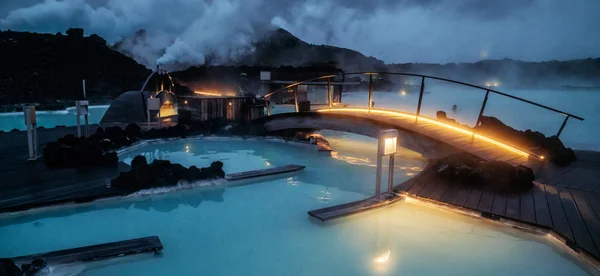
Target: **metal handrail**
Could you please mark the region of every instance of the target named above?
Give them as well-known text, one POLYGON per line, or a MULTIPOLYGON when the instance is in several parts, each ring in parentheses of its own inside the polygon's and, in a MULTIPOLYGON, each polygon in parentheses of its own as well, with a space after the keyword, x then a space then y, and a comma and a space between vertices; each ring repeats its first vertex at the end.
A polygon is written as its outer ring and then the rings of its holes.
MULTIPOLYGON (((372 94, 372 75, 380 74, 383 75, 394 75, 418 77, 422 78, 418 105, 417 110, 417 121, 420 114, 421 107, 425 83, 425 79, 433 79, 462 85, 483 90, 487 92, 475 126, 478 126, 481 121, 488 99, 489 93, 493 93, 517 100, 561 114, 566 116, 556 136, 560 136, 569 118, 574 118, 583 121, 582 117, 563 111, 541 104, 535 102, 486 87, 440 77, 412 73, 394 72, 352 72, 350 73, 338 73, 314 78, 294 83, 286 86, 264 95, 262 97, 267 103, 267 112, 270 116, 270 109, 268 105, 267 97, 293 87, 300 85, 304 83, 322 79, 328 79, 339 76, 345 77, 347 75, 369 75, 369 109, 371 108, 372 94)), ((296 104, 296 112, 298 112, 297 102, 296 104)))

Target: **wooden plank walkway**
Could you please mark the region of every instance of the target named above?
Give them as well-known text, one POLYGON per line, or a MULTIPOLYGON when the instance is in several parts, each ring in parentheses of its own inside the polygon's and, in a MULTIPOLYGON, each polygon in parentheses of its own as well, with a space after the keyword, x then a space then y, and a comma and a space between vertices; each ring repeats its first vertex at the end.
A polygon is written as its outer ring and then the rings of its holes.
POLYGON ((225 180, 232 181, 267 176, 286 173, 298 171, 303 170, 305 166, 290 164, 285 166, 276 167, 265 169, 249 171, 237 173, 228 174, 225 176, 225 180))
POLYGON ((401 197, 394 194, 394 195, 381 199, 376 198, 372 197, 362 200, 356 201, 334 206, 319 209, 310 211, 307 213, 312 217, 316 218, 321 221, 325 222, 326 221, 351 215, 381 207, 386 206, 397 201, 401 199, 401 197))
POLYGON ((115 257, 120 257, 130 255, 143 253, 158 252, 163 251, 163 246, 160 239, 156 236, 147 237, 127 240, 82 247, 62 250, 45 253, 10 258, 19 266, 25 263, 30 263, 36 259, 44 259, 49 265, 64 264, 78 262, 85 262, 102 260, 115 257))
MULTIPOLYGON (((349 117, 367 118, 393 125, 402 130, 417 133, 438 141, 443 142, 462 151, 468 152, 485 160, 494 160, 505 161, 515 166, 520 165, 526 165, 535 170, 541 165, 540 159, 534 156, 526 157, 522 154, 502 147, 495 143, 481 137, 472 135, 467 132, 457 130, 457 126, 446 126, 435 123, 433 119, 423 118, 415 122, 414 115, 410 114, 403 115, 400 113, 397 115, 379 112, 375 109, 372 113, 362 112, 354 112, 352 108, 347 108, 351 111, 344 111, 344 107, 339 109, 323 110, 317 113, 343 115, 349 117)), ((504 141, 499 141, 509 146, 513 146, 504 141)))
MULTIPOLYGON (((398 185, 395 189, 398 193, 428 200, 476 212, 487 218, 508 220, 524 226, 528 225, 552 231, 562 238, 567 245, 577 251, 583 252, 600 264, 600 193, 597 193, 595 188, 599 186, 598 180, 581 176, 577 178, 594 189, 583 190, 543 183, 536 181, 532 189, 519 194, 503 194, 475 187, 450 182, 437 176, 432 169, 428 168, 408 181, 398 185)), ((546 177, 550 184, 560 183, 551 181, 560 176, 560 172, 553 172, 554 177, 546 177)), ((576 166, 590 166, 586 160, 580 160, 576 166)), ((596 155, 600 161, 600 152, 596 155)))

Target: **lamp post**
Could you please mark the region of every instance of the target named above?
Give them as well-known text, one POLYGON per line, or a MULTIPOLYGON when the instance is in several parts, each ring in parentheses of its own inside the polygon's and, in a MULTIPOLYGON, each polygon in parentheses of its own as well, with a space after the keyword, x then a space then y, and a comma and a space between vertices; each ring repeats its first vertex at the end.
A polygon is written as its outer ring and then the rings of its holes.
POLYGON ((398 130, 394 129, 389 129, 387 130, 383 130, 379 132, 378 141, 377 165, 376 180, 376 197, 380 197, 381 192, 380 189, 381 182, 382 166, 383 156, 389 156, 388 188, 388 193, 392 194, 393 183, 394 156, 397 150, 397 146, 398 130))
POLYGON ((29 156, 28 160, 35 160, 39 157, 38 150, 38 145, 39 147, 37 136, 37 124, 36 117, 35 106, 31 105, 27 105, 23 107, 24 112, 25 122, 27 129, 28 144, 29 156))

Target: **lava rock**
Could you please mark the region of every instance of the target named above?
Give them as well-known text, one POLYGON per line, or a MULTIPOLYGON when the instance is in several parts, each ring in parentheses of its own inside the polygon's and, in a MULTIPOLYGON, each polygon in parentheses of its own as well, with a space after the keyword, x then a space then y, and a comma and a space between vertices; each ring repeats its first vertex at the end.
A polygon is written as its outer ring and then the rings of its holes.
POLYGON ((18 276, 22 275, 21 270, 20 268, 16 266, 14 262, 10 259, 6 258, 0 258, 0 275, 5 276, 18 276))
POLYGON ((107 127, 105 130, 105 134, 106 138, 110 140, 115 146, 117 148, 121 148, 119 147, 130 145, 129 140, 130 140, 128 136, 126 134, 124 130, 117 126, 112 126, 114 127, 107 127))
POLYGON ((500 161, 484 161, 465 153, 451 155, 438 160, 433 160, 431 164, 436 174, 451 181, 466 185, 479 186, 498 192, 513 193, 525 191, 532 187, 535 176, 531 169, 522 165, 515 167, 506 162, 500 161))
POLYGON ((561 166, 566 166, 575 161, 576 161, 576 156, 572 149, 565 147, 558 137, 556 136, 547 137, 542 133, 530 130, 520 131, 508 126, 498 119, 494 117, 482 116, 480 122, 481 124, 474 129, 481 133, 502 137, 510 137, 513 143, 525 148, 527 148, 536 153, 544 156, 555 164, 561 166))
POLYGON ((184 180, 189 182, 208 179, 224 178, 225 174, 222 169, 223 163, 219 161, 213 162, 208 168, 198 168, 194 166, 186 168, 179 164, 174 164, 167 160, 154 160, 149 166, 144 156, 136 156, 132 162, 132 169, 128 172, 121 172, 120 175, 111 182, 112 186, 122 189, 131 189, 136 190, 159 187, 165 187, 176 186, 180 181, 184 180))
POLYGON ((447 116, 446 112, 442 111, 437 111, 436 114, 437 119, 444 122, 452 124, 458 124, 458 123, 455 119, 449 118, 447 116))
POLYGON ((134 169, 138 168, 142 166, 147 166, 148 164, 146 159, 145 156, 143 156, 139 155, 139 156, 134 157, 132 161, 131 162, 131 167, 134 169))
POLYGON ((21 268, 22 272, 22 275, 28 276, 32 276, 36 275, 47 266, 47 264, 44 260, 40 259, 35 259, 29 264, 22 264, 21 268))
POLYGON ((124 131, 126 135, 130 138, 137 138, 142 137, 142 131, 141 127, 134 123, 131 123, 127 125, 124 131))

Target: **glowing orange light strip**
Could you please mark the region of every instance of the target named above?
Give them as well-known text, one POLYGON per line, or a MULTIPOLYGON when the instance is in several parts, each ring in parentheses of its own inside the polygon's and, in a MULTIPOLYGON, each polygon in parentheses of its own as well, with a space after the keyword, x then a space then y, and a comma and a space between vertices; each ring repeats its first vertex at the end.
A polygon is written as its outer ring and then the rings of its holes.
MULTIPOLYGON (((520 150, 511 146, 495 140, 490 138, 459 127, 424 117, 419 116, 419 120, 425 122, 430 123, 449 129, 468 135, 473 136, 477 138, 493 144, 513 152, 521 155, 525 157, 529 157, 530 153, 520 150)), ((321 109, 316 111, 321 112, 356 112, 384 114, 397 116, 412 119, 416 119, 417 116, 415 115, 392 111, 361 108, 337 108, 335 109, 321 109)), ((544 157, 535 155, 540 159, 544 159, 544 157)))
POLYGON ((199 91, 194 91, 195 94, 203 95, 208 96, 216 96, 218 97, 223 96, 221 94, 211 93, 199 91))

